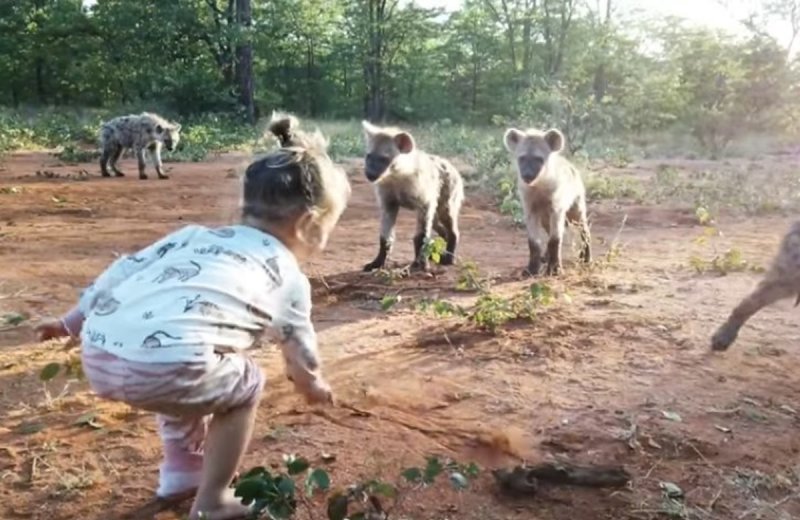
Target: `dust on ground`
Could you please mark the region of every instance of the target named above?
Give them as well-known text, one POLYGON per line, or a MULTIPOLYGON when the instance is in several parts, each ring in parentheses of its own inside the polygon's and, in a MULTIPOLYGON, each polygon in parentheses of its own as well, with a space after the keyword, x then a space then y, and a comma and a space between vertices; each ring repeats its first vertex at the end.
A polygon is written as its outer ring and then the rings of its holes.
MULTIPOLYGON (((337 486, 365 476, 395 479, 401 469, 422 463, 426 455, 439 454, 489 469, 524 461, 534 462, 558 458, 579 463, 623 464, 635 477, 623 491, 547 487, 534 499, 509 501, 497 495, 488 470, 469 491, 459 494, 440 486, 420 492, 402 508, 405 518, 522 519, 787 519, 800 517, 800 353, 792 301, 781 302, 751 319, 728 354, 710 354, 709 335, 758 278, 758 272, 698 275, 689 265, 691 256, 707 258, 731 246, 756 265, 766 265, 788 225, 788 217, 720 218, 720 235, 694 241, 706 233, 685 208, 601 203, 591 205, 595 257, 611 261, 592 270, 580 269, 570 248, 565 247, 565 275, 547 282, 558 298, 531 323, 511 323, 492 335, 454 318, 441 318, 416 308, 421 298, 466 301, 475 296, 455 291, 460 269, 437 269, 434 275, 388 280, 359 271, 377 252, 377 204, 356 163, 349 163, 354 197, 324 254, 305 265, 314 287, 314 320, 318 328, 324 369, 344 407, 329 409, 307 407, 284 378, 282 360, 271 345, 253 352, 266 369, 269 380, 245 466, 279 464, 283 453, 298 453, 319 465, 322 452, 336 456, 327 466, 337 486), (677 484, 686 496, 681 500, 666 500, 661 484, 677 484), (382 311, 381 299, 400 294, 400 303, 382 311)), ((37 376, 44 364, 69 358, 58 343, 34 344, 30 330, 36 319, 68 310, 80 290, 120 252, 133 251, 185 223, 222 224, 235 220, 239 183, 236 175, 247 157, 227 154, 209 162, 169 164, 171 180, 138 181, 133 160, 122 161, 126 179, 101 179, 92 164, 62 165, 45 153, 22 153, 7 158, 0 171, 0 313, 8 323, 0 324, 0 507, 2 518, 63 519, 153 518, 146 507, 155 489, 160 448, 152 416, 94 398, 85 384, 60 377, 44 385, 37 376), (91 411, 100 429, 75 423, 91 411)), ((469 193, 461 221, 461 260, 473 260, 498 294, 515 295, 532 283, 519 275, 528 258, 525 232, 497 213, 487 197, 469 193)), ((414 218, 401 212, 393 260, 399 265, 410 261, 414 218)), ((155 517, 171 520, 185 514, 189 503, 155 517)))

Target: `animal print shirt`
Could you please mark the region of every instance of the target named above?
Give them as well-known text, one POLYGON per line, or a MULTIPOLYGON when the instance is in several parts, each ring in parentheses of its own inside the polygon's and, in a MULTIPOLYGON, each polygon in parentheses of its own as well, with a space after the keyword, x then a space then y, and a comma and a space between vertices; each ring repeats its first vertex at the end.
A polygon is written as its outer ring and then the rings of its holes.
POLYGON ((277 331, 287 365, 289 379, 314 377, 319 365, 316 336, 310 317, 311 305, 310 285, 292 253, 277 239, 254 228, 241 225, 217 228, 190 225, 171 234, 135 254, 120 257, 81 294, 78 309, 85 318, 81 331, 81 341, 131 361, 157 363, 195 361, 213 358, 217 349, 245 349, 254 345, 268 329, 277 331))

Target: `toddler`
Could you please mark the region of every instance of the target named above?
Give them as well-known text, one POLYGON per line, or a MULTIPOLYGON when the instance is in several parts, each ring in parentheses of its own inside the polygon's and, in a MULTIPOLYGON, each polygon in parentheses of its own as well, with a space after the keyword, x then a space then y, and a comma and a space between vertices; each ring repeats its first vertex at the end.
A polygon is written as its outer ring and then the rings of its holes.
POLYGON ((319 134, 296 133, 292 143, 250 164, 244 175, 241 224, 216 229, 190 224, 136 253, 119 258, 83 292, 76 307, 60 319, 41 324, 36 330, 40 340, 70 335, 81 339, 83 370, 94 391, 102 397, 156 413, 163 449, 157 496, 167 499, 195 493, 190 519, 222 520, 244 516, 247 510, 229 488, 250 438, 264 380, 262 372, 253 360, 238 351, 252 346, 268 328, 277 331, 289 378, 310 403, 332 402, 332 393, 321 372, 315 331, 310 318, 311 294, 309 283, 297 262, 323 249, 349 198, 351 189, 344 172, 329 160, 326 140, 319 134))

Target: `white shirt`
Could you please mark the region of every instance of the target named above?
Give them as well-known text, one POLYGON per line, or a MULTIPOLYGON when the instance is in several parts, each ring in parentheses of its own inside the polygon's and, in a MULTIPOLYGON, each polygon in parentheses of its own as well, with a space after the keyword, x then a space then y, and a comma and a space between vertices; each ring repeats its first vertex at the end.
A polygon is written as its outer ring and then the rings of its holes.
POLYGON ((215 347, 230 349, 245 349, 254 345, 269 327, 278 331, 290 377, 314 376, 319 366, 316 336, 311 320, 311 289, 294 256, 279 240, 252 227, 237 225, 214 229, 191 224, 171 234, 135 254, 120 257, 85 290, 80 298, 79 307, 85 318, 81 333, 82 341, 131 361, 157 363, 207 360, 213 358, 215 347))

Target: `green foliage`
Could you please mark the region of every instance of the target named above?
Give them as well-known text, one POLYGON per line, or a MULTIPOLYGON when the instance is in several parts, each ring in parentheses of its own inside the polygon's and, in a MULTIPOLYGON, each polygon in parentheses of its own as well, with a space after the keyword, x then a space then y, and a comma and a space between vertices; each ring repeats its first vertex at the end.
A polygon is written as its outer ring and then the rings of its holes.
POLYGON ((251 505, 256 518, 268 518, 273 520, 294 518, 300 503, 305 506, 310 517, 315 518, 308 500, 316 494, 327 495, 326 517, 330 520, 365 518, 371 513, 378 514, 387 519, 409 493, 417 491, 434 484, 440 475, 446 474, 453 488, 460 491, 468 487, 470 480, 478 476, 480 469, 474 463, 463 466, 449 459, 442 460, 437 457, 428 457, 424 468, 409 468, 402 471, 397 482, 392 483, 371 479, 355 483, 330 493, 332 481, 328 472, 320 468, 313 468, 306 459, 290 455, 284 457, 285 472, 274 474, 264 467, 255 467, 242 476, 235 486, 235 496, 239 497, 245 505, 251 505), (383 505, 386 500, 391 500, 391 508, 383 505), (294 479, 306 475, 299 483, 294 479))
MULTIPOLYGON (((363 117, 415 126, 415 135, 424 148, 448 156, 462 156, 475 170, 468 180, 471 185, 497 186, 504 212, 519 217, 508 183, 508 159, 500 141, 503 126, 557 126, 567 135, 568 151, 608 158, 616 166, 625 166, 648 132, 670 130, 696 140, 710 155, 722 155, 732 141, 750 132, 792 131, 800 127, 800 62, 756 26, 743 36, 689 26, 679 19, 641 20, 624 9, 607 14, 600 7, 567 0, 529 1, 465 1, 450 13, 402 1, 391 10, 372 0, 252 0, 253 29, 237 23, 234 2, 102 0, 86 8, 81 0, 21 0, 0 4, 0 105, 16 108, 12 114, 0 113, 0 153, 15 149, 64 147, 64 161, 89 157, 73 155, 81 146, 95 144, 101 116, 117 115, 124 109, 158 111, 184 122, 185 139, 179 150, 164 157, 170 160, 201 160, 210 153, 251 145, 259 139, 241 116, 237 48, 252 46, 255 103, 262 118, 278 107, 318 120, 331 139, 331 153, 335 159, 363 156, 364 146, 358 120, 363 117), (76 117, 63 107, 93 107, 76 117), (32 116, 31 106, 45 114, 32 116)), ((798 17, 772 0, 756 10, 772 23, 789 23, 798 17)))
POLYGON ((540 308, 548 306, 555 300, 550 286, 539 283, 532 283, 524 293, 515 295, 511 298, 505 298, 495 294, 487 293, 482 294, 468 315, 468 319, 477 326, 495 334, 499 327, 513 320, 533 320, 540 308))
POLYGON ((381 298, 380 302, 381 310, 386 311, 390 309, 395 305, 401 300, 401 296, 398 294, 394 294, 392 295, 386 295, 381 298))
POLYGON ((446 250, 446 241, 441 237, 436 236, 433 240, 428 241, 423 247, 422 253, 424 257, 436 264, 439 264, 442 256, 446 250))
POLYGON ((496 333, 499 328, 511 321, 520 320, 533 321, 540 310, 552 304, 556 298, 549 286, 542 283, 533 283, 524 291, 509 298, 492 292, 487 282, 479 279, 475 270, 469 267, 464 269, 457 283, 457 290, 478 290, 479 296, 475 303, 467 308, 445 300, 437 299, 424 299, 418 304, 417 309, 422 312, 432 312, 437 318, 447 318, 456 317, 463 318, 474 325, 491 333, 496 333))
POLYGON ((63 372, 66 377, 74 377, 80 380, 84 378, 81 361, 79 356, 74 355, 68 357, 64 362, 51 362, 44 366, 40 372, 39 377, 42 382, 47 382, 53 379, 58 375, 63 372))

